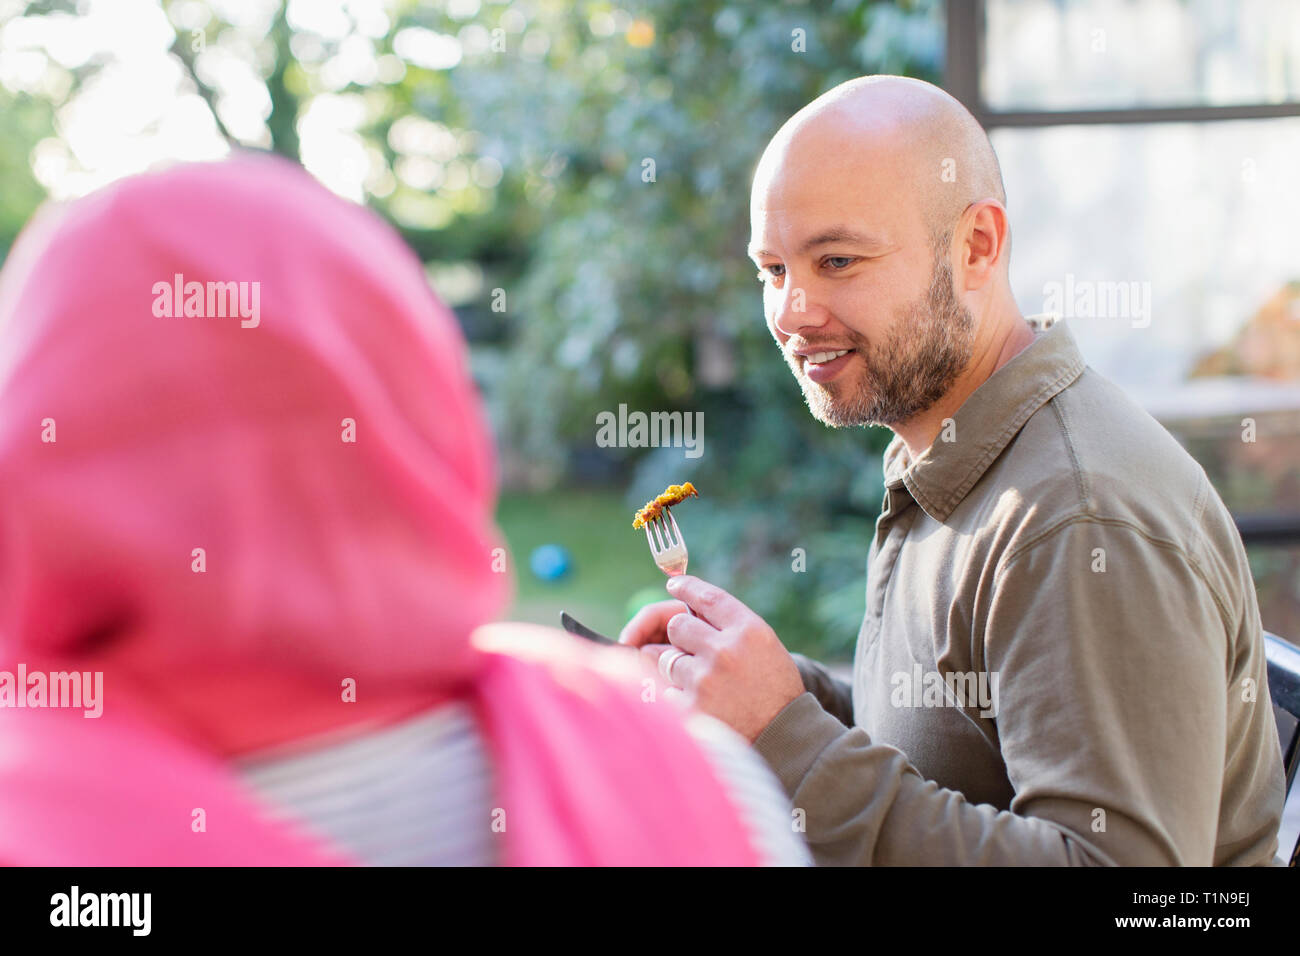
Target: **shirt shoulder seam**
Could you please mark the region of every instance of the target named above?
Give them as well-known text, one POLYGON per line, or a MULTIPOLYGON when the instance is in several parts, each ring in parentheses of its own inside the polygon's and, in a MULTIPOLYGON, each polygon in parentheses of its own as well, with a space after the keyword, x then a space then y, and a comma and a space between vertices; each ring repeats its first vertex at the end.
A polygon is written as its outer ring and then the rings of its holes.
POLYGON ((1154 546, 1177 555, 1185 561, 1204 585, 1214 601, 1226 632, 1231 634, 1233 629, 1228 605, 1210 580, 1198 560, 1177 542, 1151 534, 1145 529, 1127 519, 1107 517, 1091 513, 1075 513, 1064 517, 1038 534, 1003 558, 994 576, 994 589, 999 586, 1008 568, 1015 562, 1068 527, 1083 522, 1087 522, 1125 529, 1134 532, 1154 546))
POLYGON ((1070 427, 1061 403, 1056 400, 1062 394, 1058 392, 1047 404, 1051 407, 1060 426, 1064 443, 1069 457, 1073 474, 1082 505, 1090 513, 1092 509, 1091 497, 1086 478, 1086 474, 1081 466, 1070 427))

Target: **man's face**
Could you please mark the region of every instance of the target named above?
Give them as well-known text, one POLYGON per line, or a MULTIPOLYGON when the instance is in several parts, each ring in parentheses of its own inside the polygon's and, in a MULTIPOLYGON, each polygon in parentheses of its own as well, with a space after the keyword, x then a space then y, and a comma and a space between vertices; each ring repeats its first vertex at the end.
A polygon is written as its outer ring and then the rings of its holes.
POLYGON ((971 358, 975 328, 974 316, 957 298, 948 257, 948 241, 934 241, 906 184, 914 181, 906 170, 891 168, 888 156, 839 156, 791 150, 771 175, 758 177, 751 209, 752 235, 751 253, 763 282, 766 321, 803 391, 809 409, 818 420, 835 427, 866 424, 897 425, 928 409, 948 392, 971 358))

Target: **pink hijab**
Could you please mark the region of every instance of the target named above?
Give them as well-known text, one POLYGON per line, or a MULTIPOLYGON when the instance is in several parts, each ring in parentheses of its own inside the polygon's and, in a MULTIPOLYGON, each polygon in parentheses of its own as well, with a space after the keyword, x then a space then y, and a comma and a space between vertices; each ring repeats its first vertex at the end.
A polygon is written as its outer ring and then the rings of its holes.
POLYGON ((637 655, 591 647, 552 629, 499 625, 470 636, 500 613, 510 593, 495 526, 494 458, 457 322, 432 295, 418 260, 377 216, 330 194, 296 166, 278 158, 244 157, 128 179, 34 222, 14 249, 0 289, 0 670, 103 672, 103 717, 57 708, 0 708, 0 862, 55 865, 302 864, 352 862, 316 834, 274 822, 228 766, 231 757, 329 732, 384 724, 459 699, 477 712, 494 758, 505 862, 512 864, 749 864, 757 861, 734 810, 673 704, 643 704, 637 655), (227 285, 211 298, 208 283, 243 283, 242 313, 220 315, 227 285))

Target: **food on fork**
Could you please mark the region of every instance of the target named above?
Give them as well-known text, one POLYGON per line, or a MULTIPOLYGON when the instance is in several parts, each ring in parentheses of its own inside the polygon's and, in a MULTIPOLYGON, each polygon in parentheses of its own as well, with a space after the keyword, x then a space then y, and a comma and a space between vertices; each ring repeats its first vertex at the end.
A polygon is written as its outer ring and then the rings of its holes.
POLYGON ((687 481, 680 485, 671 485, 660 495, 648 503, 634 515, 633 529, 638 529, 658 517, 663 509, 680 503, 688 497, 693 496, 698 497, 698 493, 691 482, 687 481))

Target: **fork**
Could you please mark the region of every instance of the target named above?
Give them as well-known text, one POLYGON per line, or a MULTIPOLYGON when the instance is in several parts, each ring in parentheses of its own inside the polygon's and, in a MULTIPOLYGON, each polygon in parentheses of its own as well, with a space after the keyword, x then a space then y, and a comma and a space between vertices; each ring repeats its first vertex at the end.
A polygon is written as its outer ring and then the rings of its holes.
MULTIPOLYGON (((657 566, 671 578, 685 573, 688 562, 688 553, 683 536, 668 507, 664 507, 659 515, 645 523, 646 536, 653 557, 657 566)), ((692 616, 698 617, 692 609, 688 606, 688 610, 692 616)))

